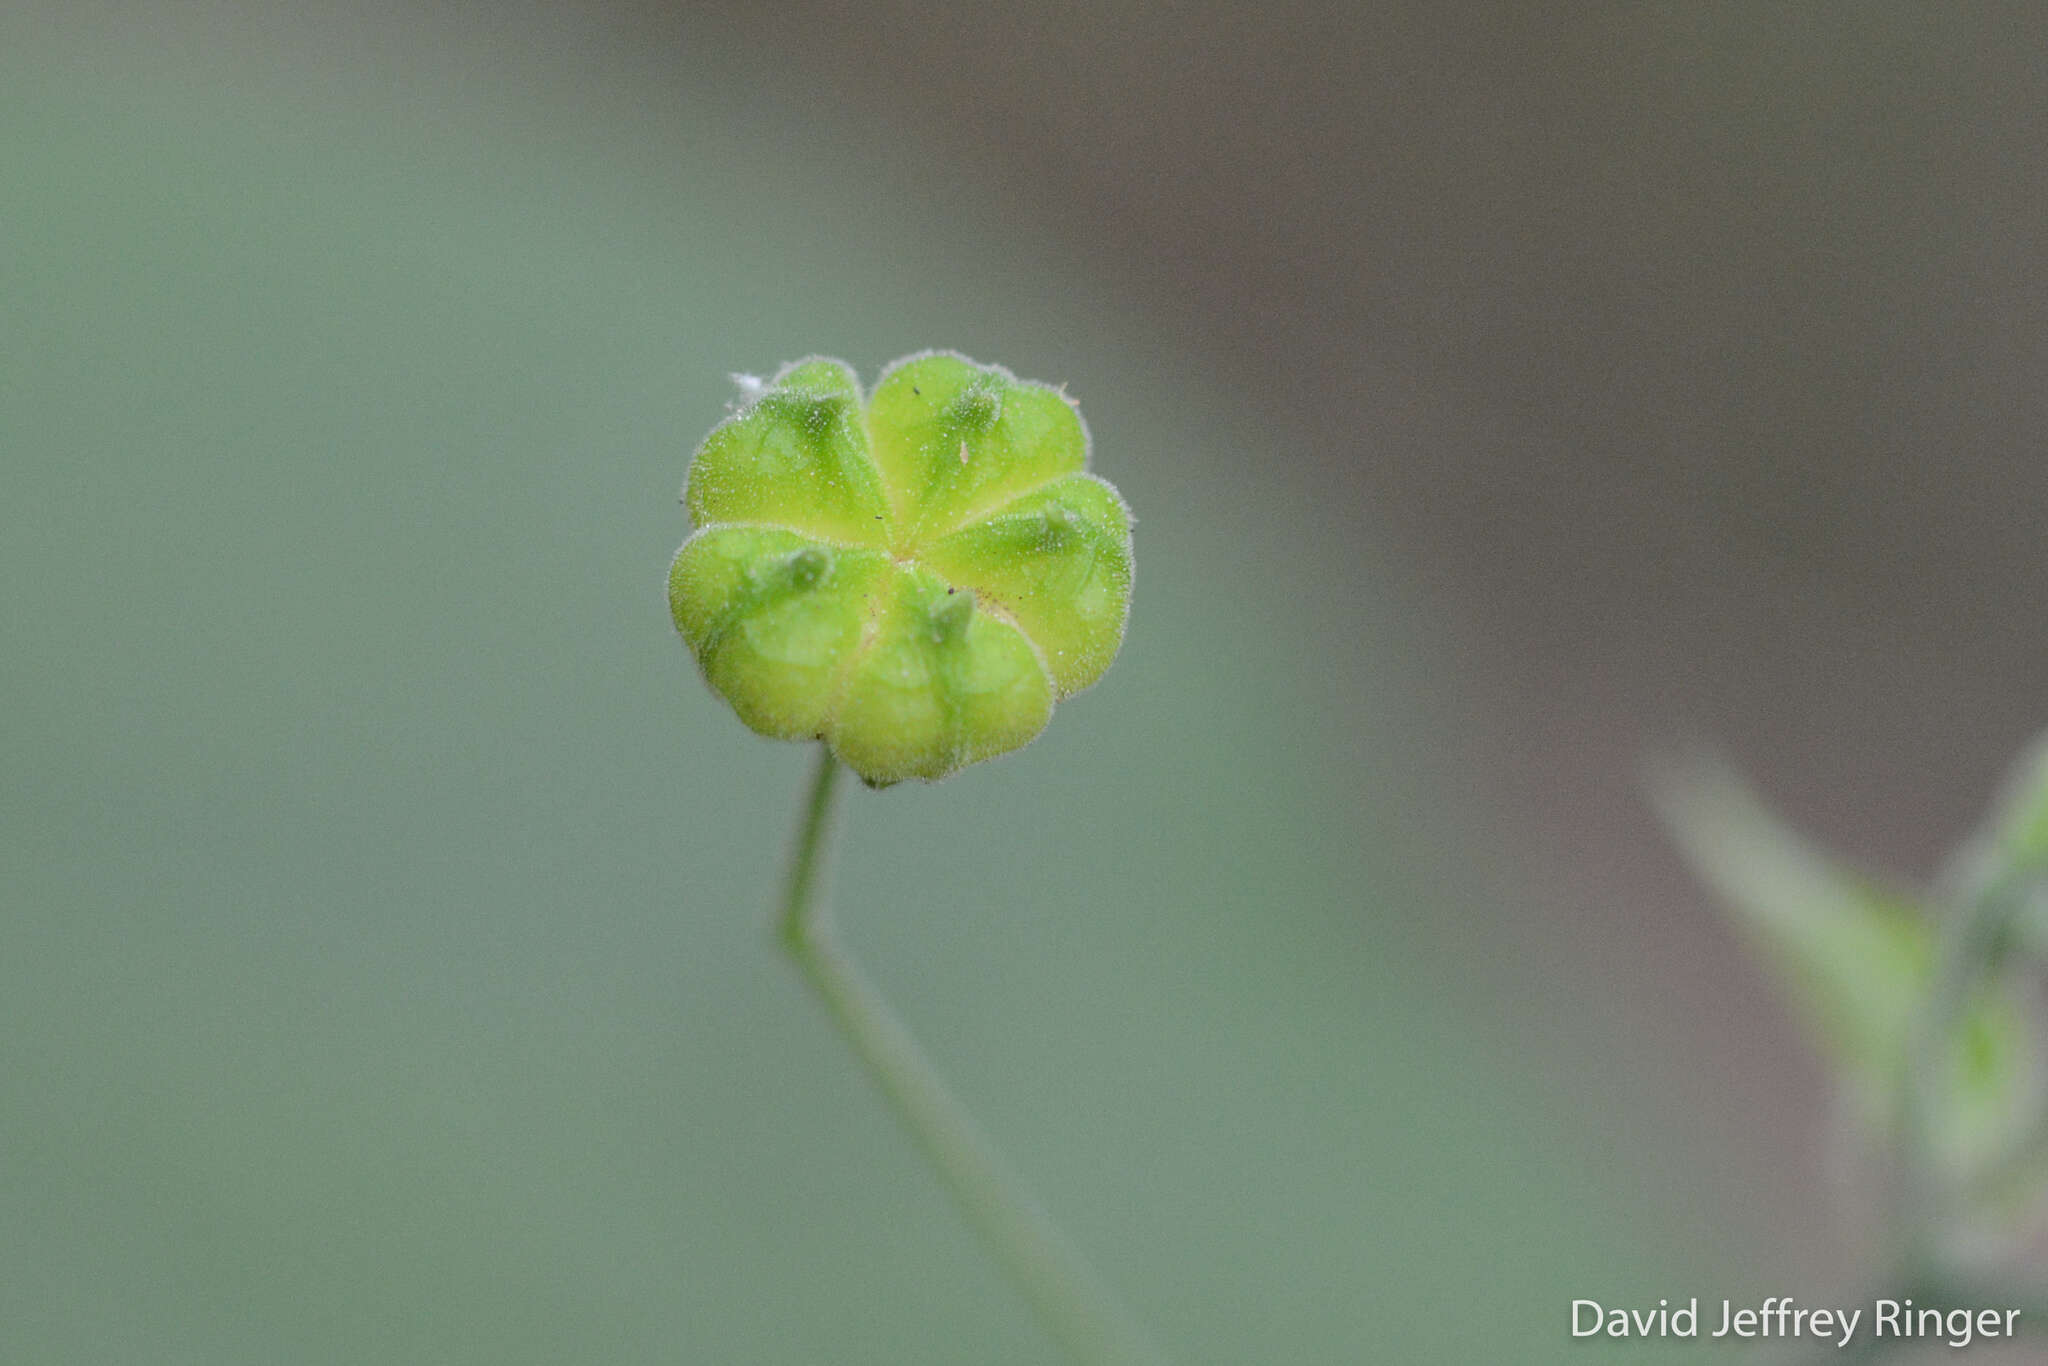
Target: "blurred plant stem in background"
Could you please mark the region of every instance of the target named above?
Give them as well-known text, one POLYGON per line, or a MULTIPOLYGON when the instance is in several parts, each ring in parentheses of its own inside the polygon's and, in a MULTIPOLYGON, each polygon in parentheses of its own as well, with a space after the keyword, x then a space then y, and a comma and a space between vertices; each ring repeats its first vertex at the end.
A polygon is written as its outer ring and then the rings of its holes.
MULTIPOLYGON (((1921 896, 1896 890, 1807 845, 1720 763, 1698 759, 1655 774, 1656 795, 1667 823, 1697 873, 1720 892, 1763 957, 1776 969, 1841 1083, 1854 1095, 1865 1130, 1893 1164, 1892 1266, 1879 1294, 1925 1305, 2022 1308, 2021 1322, 2033 1333, 2048 1331, 2048 1294, 2027 1285, 2016 1254, 2048 1202, 2048 1133, 2038 1019, 2025 977, 2048 949, 2048 740, 2020 764, 1982 829, 1954 856, 1933 889, 1921 896)), ((1915 1342, 1873 1335, 1856 1348, 1864 1360, 1915 1342)))
POLYGON ((1055 1334, 1077 1361, 1096 1366, 1164 1366, 1165 1356, 1076 1249, 1065 1238, 943 1082, 934 1067, 835 934, 826 889, 843 766, 822 743, 792 852, 777 930, 779 938, 907 1129, 969 1218, 1055 1334))

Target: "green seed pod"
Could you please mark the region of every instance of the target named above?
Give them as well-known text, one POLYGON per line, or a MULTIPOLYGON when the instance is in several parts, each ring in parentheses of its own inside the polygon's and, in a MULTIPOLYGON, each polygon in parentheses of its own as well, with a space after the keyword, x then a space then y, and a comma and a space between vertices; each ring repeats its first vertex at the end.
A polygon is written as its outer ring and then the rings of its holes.
POLYGON ((1089 436, 1075 407, 1062 392, 952 353, 908 356, 889 367, 866 400, 850 367, 819 357, 789 365, 708 436, 693 461, 684 498, 696 529, 670 567, 669 596, 674 621, 712 686, 751 728, 774 738, 822 740, 871 785, 944 777, 967 764, 1019 748, 1043 730, 1056 700, 1091 685, 1115 658, 1127 617, 1132 577, 1130 515, 1112 485, 1086 472, 1089 436))

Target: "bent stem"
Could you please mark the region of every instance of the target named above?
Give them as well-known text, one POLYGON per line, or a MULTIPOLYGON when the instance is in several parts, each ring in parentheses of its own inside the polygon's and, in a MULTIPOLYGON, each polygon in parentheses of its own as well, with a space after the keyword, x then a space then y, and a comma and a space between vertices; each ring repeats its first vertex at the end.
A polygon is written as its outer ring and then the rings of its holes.
POLYGON ((1095 1272, 1066 1240, 943 1083, 930 1062, 837 937, 822 890, 842 767, 823 744, 791 857, 777 931, 779 939, 960 1206, 1058 1338, 1078 1361, 1104 1366, 1164 1366, 1165 1357, 1095 1272))

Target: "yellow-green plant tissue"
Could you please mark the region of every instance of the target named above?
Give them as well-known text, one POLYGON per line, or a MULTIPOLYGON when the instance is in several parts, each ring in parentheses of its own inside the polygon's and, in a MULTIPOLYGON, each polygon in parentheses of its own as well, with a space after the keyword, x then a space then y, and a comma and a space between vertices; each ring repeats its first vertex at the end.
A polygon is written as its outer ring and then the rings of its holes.
POLYGON ((672 617, 711 685, 753 730, 773 738, 821 740, 870 785, 939 777, 1029 743, 1046 725, 1055 701, 1091 685, 1111 663, 1121 642, 1132 588, 1131 515, 1113 486, 1088 472, 1089 436, 1075 405, 1063 391, 948 352, 911 355, 888 367, 867 397, 849 365, 820 357, 793 363, 759 387, 704 440, 691 465, 684 499, 696 529, 673 560, 668 583, 672 617))

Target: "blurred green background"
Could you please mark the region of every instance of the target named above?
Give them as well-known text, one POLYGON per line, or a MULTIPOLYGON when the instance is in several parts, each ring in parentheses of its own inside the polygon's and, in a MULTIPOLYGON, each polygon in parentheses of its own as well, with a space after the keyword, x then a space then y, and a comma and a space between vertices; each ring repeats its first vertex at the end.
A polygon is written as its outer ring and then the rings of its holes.
MULTIPOLYGON (((1139 521, 1136 611, 1122 661, 1019 757, 852 802, 838 894, 851 938, 949 1075, 1078 1240, 1187 1362, 1567 1360, 1569 1299, 1816 1292, 1784 1280, 1822 1240, 1779 1242, 1767 1195, 1812 1183, 1728 1135, 1799 1131, 1809 1087, 1789 1029, 1726 1091, 1749 1037, 1686 1013, 1736 961, 1716 929, 1629 941, 1513 855, 1544 836, 1494 801, 1586 781, 1499 737, 1547 705, 1490 698, 1484 580, 1440 583, 1445 559, 1489 554, 1360 508, 1357 468, 1394 456, 1368 395, 1326 382, 1343 321, 1219 308, 1188 242, 1260 237, 1256 213, 1146 237, 1032 157, 977 156, 939 99, 974 68, 931 58, 923 88, 878 55, 916 26, 885 6, 863 51, 835 13, 583 9, 360 14, 227 8, 9 16, 0 61, 0 1360, 30 1362, 1050 1362, 1056 1359, 768 944, 765 915, 807 755, 752 738, 697 681, 661 596, 688 453, 733 394, 725 374, 826 351, 863 370, 934 344, 1070 385, 1139 521), (1789 1121, 1739 1113, 1771 1088, 1802 1092, 1789 1121)), ((1118 88, 1113 73, 1065 64, 1042 109, 1118 88)), ((1358 363, 1376 375, 1432 352, 1397 339, 1358 363)), ((955 36, 1039 53, 994 18, 955 36)), ((1633 762, 1636 727, 1588 741, 1633 762)), ((1345 90, 1393 91, 1367 62, 1345 90)))

